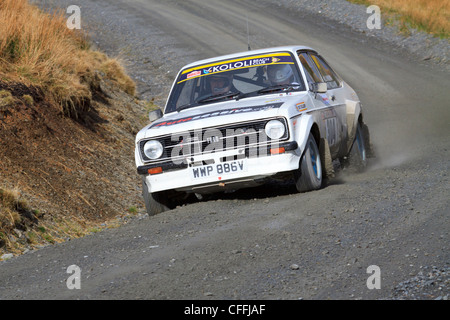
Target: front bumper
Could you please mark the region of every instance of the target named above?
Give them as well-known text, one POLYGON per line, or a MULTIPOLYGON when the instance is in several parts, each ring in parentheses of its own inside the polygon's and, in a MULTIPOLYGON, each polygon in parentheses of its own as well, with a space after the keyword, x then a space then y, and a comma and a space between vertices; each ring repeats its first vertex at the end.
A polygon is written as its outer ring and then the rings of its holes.
POLYGON ((190 163, 186 162, 176 164, 171 162, 145 165, 137 168, 139 174, 144 175, 150 192, 156 192, 166 190, 172 190, 192 192, 201 192, 216 191, 230 189, 237 189, 250 186, 257 184, 259 180, 272 176, 278 173, 298 169, 300 154, 297 142, 288 142, 280 143, 277 147, 283 150, 283 153, 272 154, 269 147, 265 156, 253 157, 242 157, 239 164, 245 164, 245 169, 238 172, 231 172, 215 175, 199 175, 197 169, 196 174, 192 173, 198 168, 195 164, 201 163, 207 160, 212 160, 216 164, 225 164, 223 158, 249 154, 249 149, 234 150, 231 152, 221 152, 198 156, 192 158, 190 163), (159 174, 149 174, 150 169, 161 168, 159 174))

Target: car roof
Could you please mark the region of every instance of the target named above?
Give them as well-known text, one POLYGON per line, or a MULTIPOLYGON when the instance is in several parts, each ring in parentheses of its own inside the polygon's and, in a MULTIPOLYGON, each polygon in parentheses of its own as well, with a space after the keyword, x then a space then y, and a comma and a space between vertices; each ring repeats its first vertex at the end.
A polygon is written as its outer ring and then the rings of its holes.
POLYGON ((204 64, 208 64, 213 62, 237 58, 245 56, 256 55, 267 53, 283 51, 288 51, 294 53, 299 50, 308 50, 317 51, 309 47, 297 45, 298 46, 286 46, 274 47, 262 49, 245 51, 226 55, 219 56, 212 58, 196 61, 185 66, 181 69, 185 69, 204 64))

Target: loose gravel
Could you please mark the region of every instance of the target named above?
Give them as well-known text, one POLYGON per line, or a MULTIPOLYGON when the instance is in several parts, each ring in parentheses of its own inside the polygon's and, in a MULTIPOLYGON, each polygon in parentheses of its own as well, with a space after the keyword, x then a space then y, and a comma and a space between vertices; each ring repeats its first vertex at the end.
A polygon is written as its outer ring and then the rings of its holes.
POLYGON ((394 289, 394 293, 389 298, 395 300, 428 300, 432 299, 437 300, 448 300, 450 291, 449 289, 450 285, 450 265, 446 265, 440 268, 435 266, 429 267, 430 266, 421 267, 422 270, 415 276, 398 284, 394 289))

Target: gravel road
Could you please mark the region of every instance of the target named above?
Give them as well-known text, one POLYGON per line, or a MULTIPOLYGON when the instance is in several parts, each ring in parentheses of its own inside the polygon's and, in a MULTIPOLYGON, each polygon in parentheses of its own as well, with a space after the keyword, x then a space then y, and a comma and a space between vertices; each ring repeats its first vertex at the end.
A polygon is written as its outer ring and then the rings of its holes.
MULTIPOLYGON (((120 56, 139 85, 140 95, 162 104, 178 68, 187 63, 198 59, 247 49, 246 16, 248 17, 251 49, 290 44, 303 44, 318 49, 359 94, 365 110, 365 121, 369 126, 377 157, 371 161, 367 172, 353 175, 342 172, 322 190, 301 194, 296 193, 291 185, 271 185, 219 196, 208 201, 189 204, 153 217, 141 214, 124 226, 45 248, 0 263, 0 299, 296 299, 447 299, 449 292, 449 217, 450 79, 445 59, 423 59, 430 52, 413 52, 404 46, 395 46, 381 37, 371 36, 345 24, 307 9, 307 2, 292 2, 215 0, 205 1, 107 0, 91 2, 86 0, 63 0, 60 5, 77 4, 81 7, 83 22, 97 46, 111 54, 120 56), (69 290, 66 285, 70 264, 81 267, 81 289, 69 290), (380 268, 381 289, 369 289, 367 268, 374 265, 380 268)), ((439 42, 433 49, 438 56, 449 52, 439 42)), ((340 1, 330 1, 330 5, 339 5, 340 1)))

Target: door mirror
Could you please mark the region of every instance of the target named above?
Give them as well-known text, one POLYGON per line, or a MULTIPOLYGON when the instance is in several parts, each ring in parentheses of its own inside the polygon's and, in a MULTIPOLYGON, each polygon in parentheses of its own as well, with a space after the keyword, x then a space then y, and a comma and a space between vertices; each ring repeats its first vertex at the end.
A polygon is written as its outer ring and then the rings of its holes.
POLYGON ((149 118, 150 122, 152 122, 162 117, 163 115, 161 109, 158 108, 158 109, 150 111, 149 114, 149 118))
POLYGON ((326 93, 327 91, 327 84, 323 82, 319 82, 317 83, 313 83, 312 86, 312 91, 315 93, 326 93))

